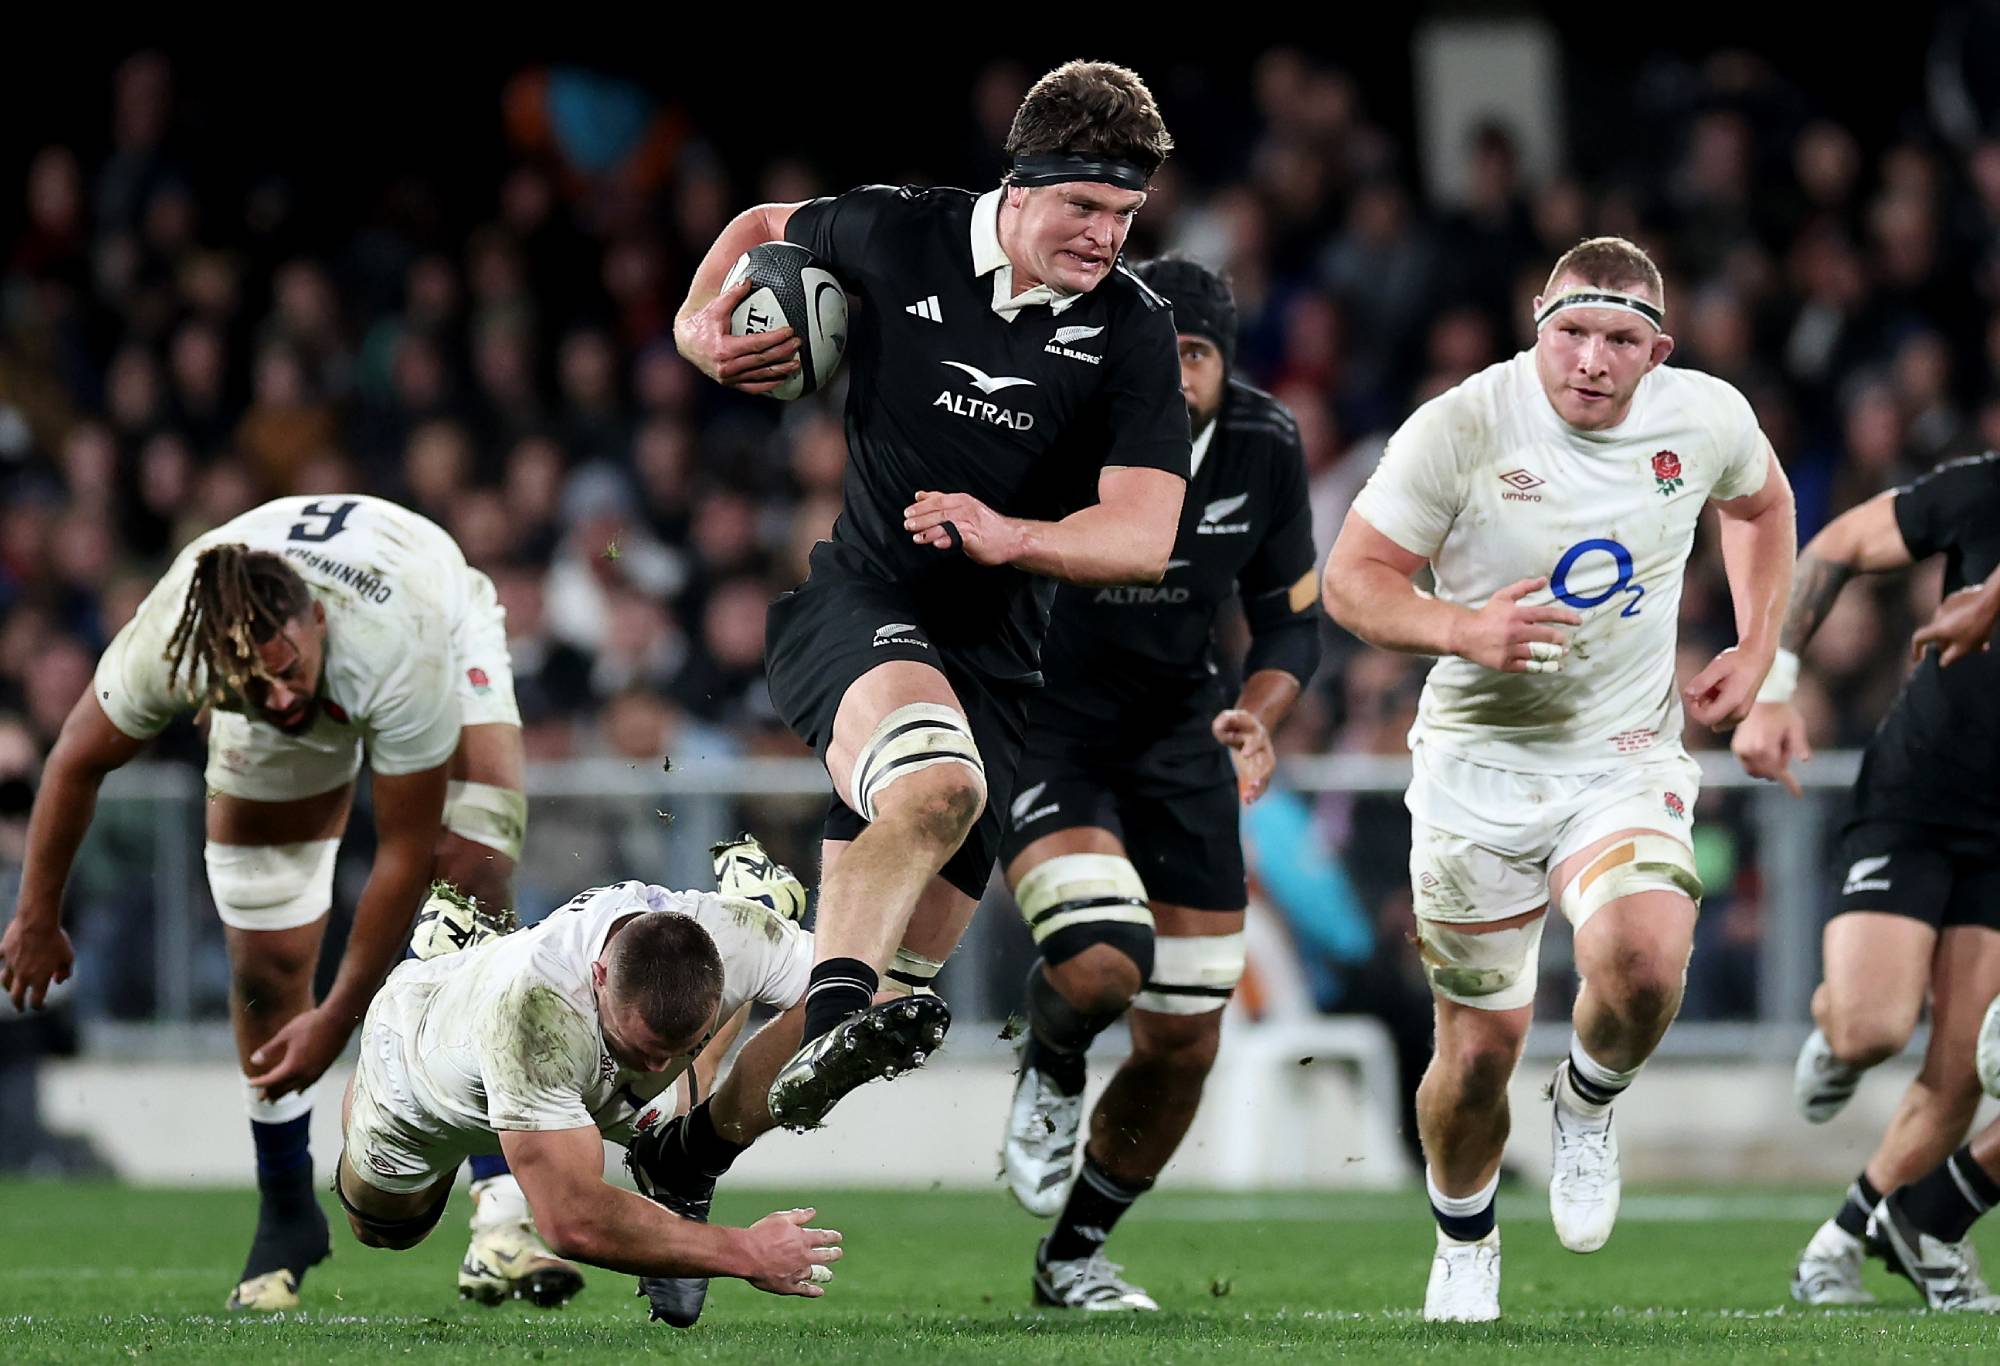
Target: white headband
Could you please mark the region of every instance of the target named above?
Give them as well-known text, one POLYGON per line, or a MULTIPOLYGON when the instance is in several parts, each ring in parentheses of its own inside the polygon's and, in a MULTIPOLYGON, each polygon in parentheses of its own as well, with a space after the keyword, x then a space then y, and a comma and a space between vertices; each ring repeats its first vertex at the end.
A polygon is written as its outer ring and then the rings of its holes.
POLYGON ((1652 325, 1656 331, 1663 330, 1664 312, 1659 306, 1641 297, 1622 292, 1599 289, 1571 291, 1547 302, 1536 316, 1535 323, 1538 330, 1560 311, 1572 308, 1601 308, 1625 311, 1640 317, 1652 325))

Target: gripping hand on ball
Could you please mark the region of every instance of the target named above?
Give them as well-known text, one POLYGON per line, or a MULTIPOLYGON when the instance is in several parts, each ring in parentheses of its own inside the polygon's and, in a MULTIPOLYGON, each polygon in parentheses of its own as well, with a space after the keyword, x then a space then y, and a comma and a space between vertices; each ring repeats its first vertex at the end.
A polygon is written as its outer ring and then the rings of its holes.
POLYGON ((914 502, 905 509, 905 527, 915 543, 943 550, 958 549, 975 562, 984 565, 1002 565, 1010 563, 1021 554, 1022 540, 1020 524, 993 511, 977 499, 965 494, 918 491, 914 502))
POLYGON ((747 278, 726 289, 702 307, 676 320, 674 331, 677 347, 682 355, 715 382, 752 394, 767 394, 800 371, 799 340, 789 325, 738 337, 731 334, 730 319, 735 308, 752 292, 756 284, 747 278))

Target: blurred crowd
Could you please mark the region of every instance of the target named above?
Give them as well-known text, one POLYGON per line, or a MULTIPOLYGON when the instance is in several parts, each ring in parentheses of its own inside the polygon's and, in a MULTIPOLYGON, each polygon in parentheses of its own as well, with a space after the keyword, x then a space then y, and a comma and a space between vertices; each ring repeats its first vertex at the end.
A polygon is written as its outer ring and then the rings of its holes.
MULTIPOLYGON (((109 638, 187 538, 277 494, 363 491, 395 498, 444 524, 500 588, 532 758, 801 752, 772 716, 760 673, 765 602, 803 577, 806 549, 832 526, 845 456, 838 394, 783 406, 720 392, 677 357, 669 328, 692 266, 730 215, 750 203, 840 190, 798 160, 732 164, 684 111, 640 85, 574 68, 523 68, 491 94, 499 173, 469 186, 392 180, 353 233, 328 246, 286 186, 311 167, 234 167, 227 142, 188 137, 185 110, 200 99, 165 57, 141 52, 109 72, 100 127, 54 128, 5 192, 20 198, 0 247, 0 637, 0 782, 30 776, 109 638)), ((1676 360, 1734 381, 1751 398, 1799 493, 1802 540, 1837 512, 1948 457, 2000 443, 2000 135, 1960 106, 1913 109, 1895 134, 1865 141, 1756 57, 1656 58, 1617 116, 1646 133, 1590 170, 1530 177, 1514 130, 1488 122, 1462 142, 1464 199, 1430 203, 1413 159, 1340 68, 1283 47, 1258 58, 1242 88, 1207 92, 1202 137, 1225 153, 1170 162, 1132 237, 1135 254, 1171 249, 1228 269, 1244 316, 1240 371, 1275 392, 1300 419, 1322 552, 1395 426, 1415 404, 1532 342, 1528 305, 1553 258, 1585 234, 1619 232, 1647 245, 1666 272, 1676 360)), ((1849 590, 1815 642, 1803 702, 1820 746, 1863 742, 1900 681, 1898 640, 1936 592, 1932 576, 1849 590)), ((1329 659, 1283 741, 1290 752, 1401 752, 1423 663, 1363 649, 1329 629, 1329 659)), ((1325 801, 1315 819, 1371 906, 1393 904, 1403 879, 1394 805, 1325 801)), ((973 80, 958 162, 880 172, 991 185, 1007 120, 1033 71, 996 61, 973 80)), ((1683 603, 1689 667, 1734 638, 1714 545, 1698 554, 1683 603)), ((199 742, 184 731, 166 749, 191 757, 199 742)))

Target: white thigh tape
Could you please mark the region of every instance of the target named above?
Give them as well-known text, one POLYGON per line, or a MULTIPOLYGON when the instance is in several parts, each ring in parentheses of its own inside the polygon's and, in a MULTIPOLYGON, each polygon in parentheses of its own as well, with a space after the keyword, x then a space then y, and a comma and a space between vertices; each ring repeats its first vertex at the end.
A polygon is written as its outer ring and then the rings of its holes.
POLYGON ((1126 922, 1152 927, 1153 921, 1144 884, 1132 864, 1121 856, 1102 854, 1068 854, 1045 860, 1022 878, 1015 898, 1037 944, 1064 928, 1090 922, 1126 922))
POLYGON ((330 911, 338 840, 333 839, 280 845, 224 845, 208 842, 203 851, 210 889, 221 921, 233 928, 256 931, 286 930, 311 923, 330 911))
POLYGON ((1505 929, 1471 934, 1465 926, 1424 919, 1418 921, 1419 950, 1425 973, 1436 995, 1459 1004, 1496 1012, 1530 1005, 1535 993, 1539 946, 1547 916, 1538 915, 1528 923, 1505 929))
POLYGON ((1156 939, 1152 977, 1132 1001, 1135 1008, 1156 1013, 1182 1015, 1206 1014, 1224 1008, 1243 974, 1246 960, 1246 936, 1242 932, 1220 936, 1163 936, 1156 939))
POLYGON ((1669 891, 1685 895, 1699 906, 1704 889, 1695 869, 1692 850, 1677 840, 1664 835, 1641 834, 1620 842, 1603 852, 1564 889, 1560 906, 1572 925, 1579 928, 1607 903, 1643 891, 1669 891))
POLYGON ((482 783, 451 781, 448 786, 444 815, 444 828, 461 837, 489 848, 518 863, 522 853, 527 815, 527 802, 524 794, 513 789, 482 783))
POLYGON ((851 772, 849 801, 852 809, 869 821, 875 820, 874 800, 880 790, 909 773, 941 763, 960 763, 974 770, 983 785, 986 772, 963 714, 943 704, 913 703, 888 712, 861 751, 851 772))

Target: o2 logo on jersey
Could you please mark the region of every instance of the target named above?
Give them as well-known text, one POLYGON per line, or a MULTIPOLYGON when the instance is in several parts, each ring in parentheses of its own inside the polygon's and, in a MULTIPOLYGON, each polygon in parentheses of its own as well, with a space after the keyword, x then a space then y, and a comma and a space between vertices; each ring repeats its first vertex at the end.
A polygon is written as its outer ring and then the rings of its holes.
POLYGON ((1584 610, 1599 606, 1622 594, 1629 594, 1632 600, 1618 613, 1622 617, 1638 616, 1645 589, 1643 585, 1633 582, 1634 564, 1630 551, 1615 539, 1593 538, 1574 545, 1561 556, 1550 577, 1550 590, 1557 600, 1575 609, 1584 610), (1580 563, 1591 555, 1610 555, 1616 571, 1615 581, 1601 592, 1587 596, 1573 591, 1569 585, 1570 577, 1580 563))

